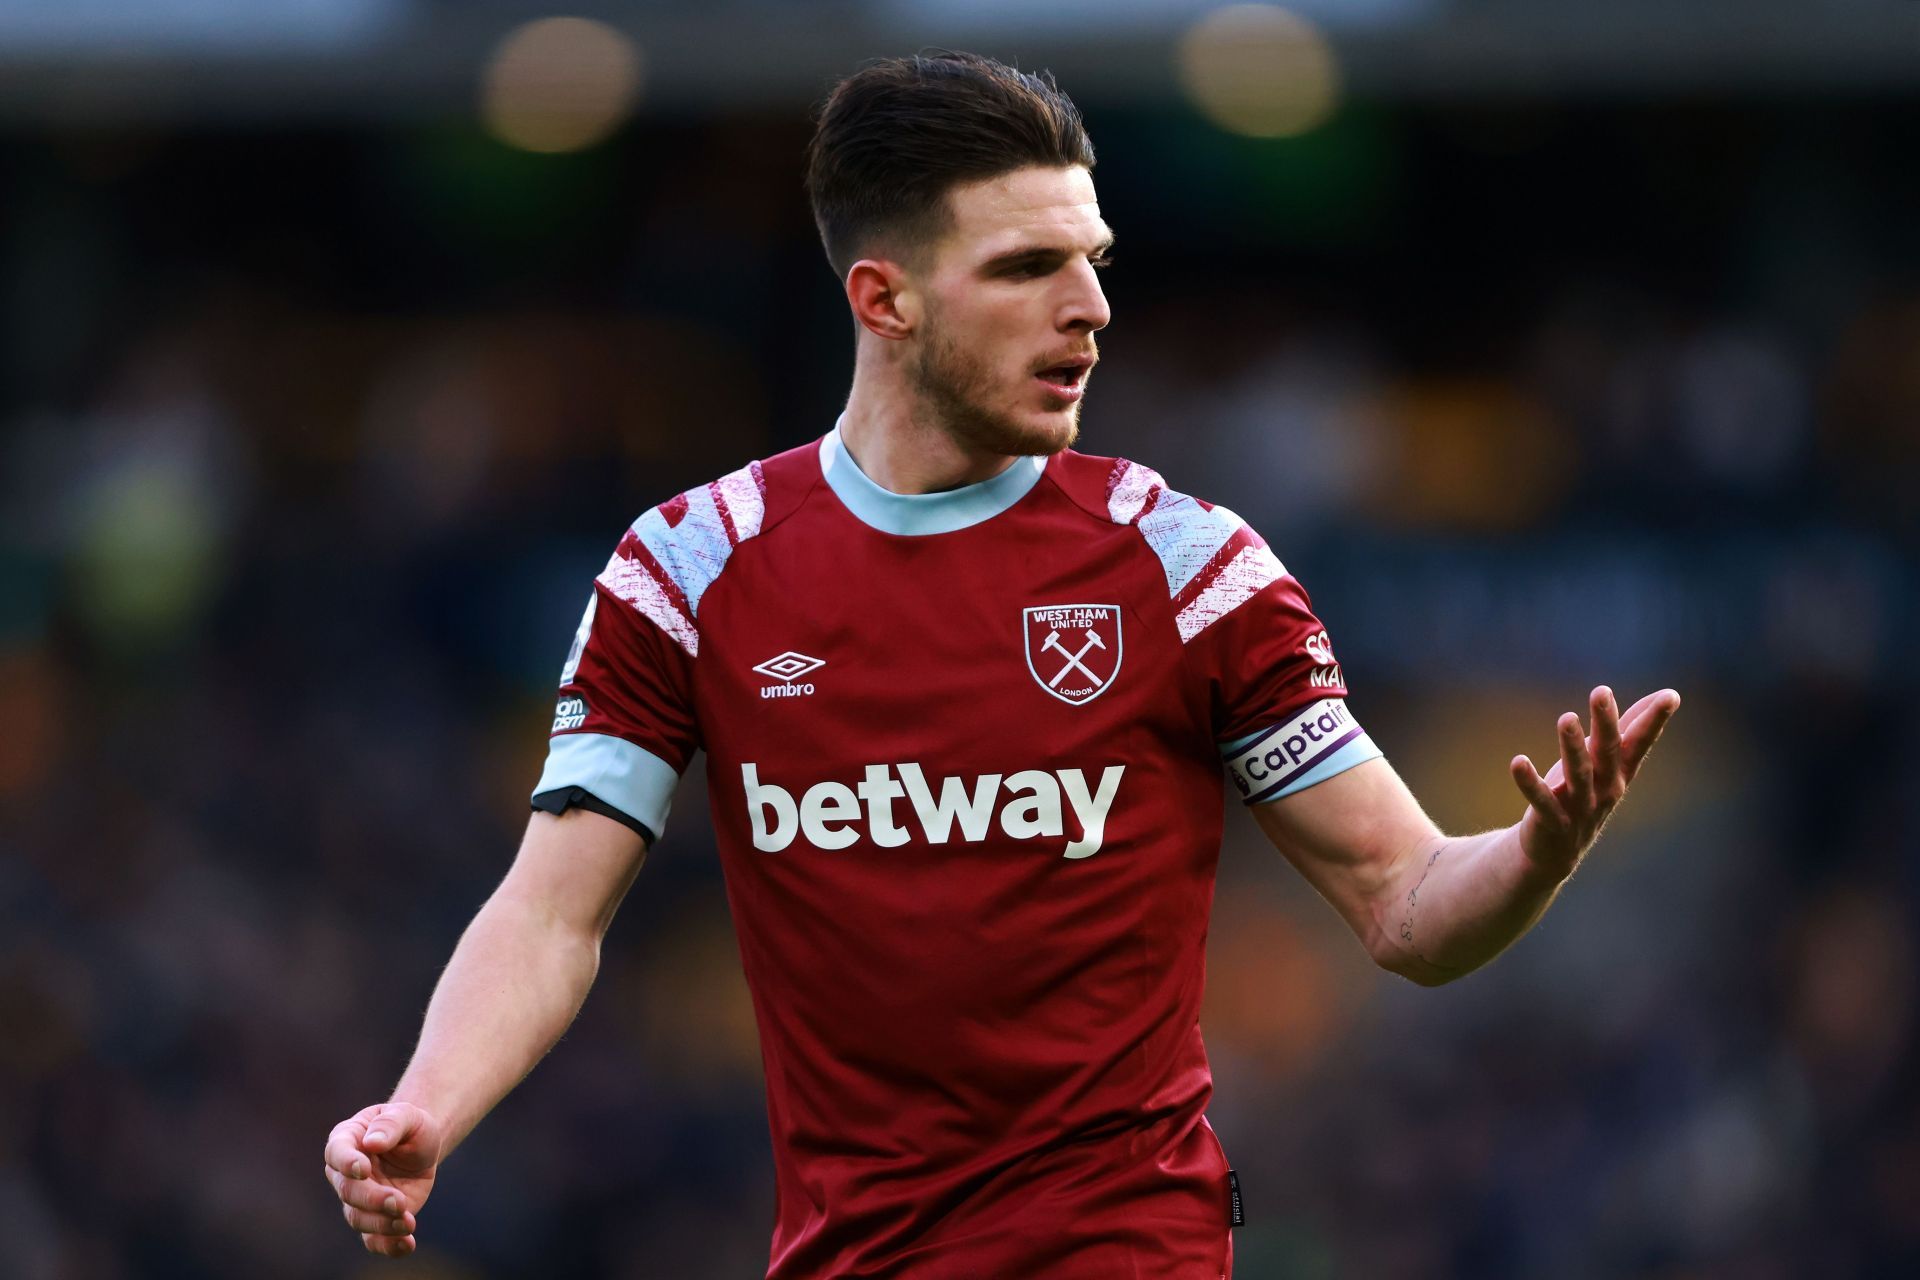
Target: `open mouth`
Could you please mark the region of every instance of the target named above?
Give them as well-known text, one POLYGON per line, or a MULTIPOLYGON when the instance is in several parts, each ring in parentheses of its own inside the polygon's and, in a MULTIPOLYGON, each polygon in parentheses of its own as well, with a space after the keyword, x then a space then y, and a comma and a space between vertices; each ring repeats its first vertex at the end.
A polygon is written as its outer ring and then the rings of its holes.
POLYGON ((1083 390, 1086 378, 1092 363, 1084 358, 1061 363, 1039 371, 1035 376, 1052 391, 1061 396, 1069 398, 1077 398, 1083 390))

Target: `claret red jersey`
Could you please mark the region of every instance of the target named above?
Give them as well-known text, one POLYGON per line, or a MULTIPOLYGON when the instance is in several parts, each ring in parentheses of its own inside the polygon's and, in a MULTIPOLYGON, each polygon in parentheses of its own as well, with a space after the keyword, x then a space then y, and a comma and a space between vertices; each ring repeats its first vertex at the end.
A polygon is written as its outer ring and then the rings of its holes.
POLYGON ((535 805, 596 807, 659 839, 679 772, 704 747, 714 827, 762 1047, 777 1180, 769 1280, 905 1276, 920 1280, 1216 1280, 1230 1271, 1228 1162, 1204 1114, 1212 1086, 1198 1021, 1226 776, 1250 804, 1274 800, 1379 755, 1347 709, 1341 669, 1301 587, 1237 515, 1170 489, 1145 466, 1072 452, 1018 461, 994 479, 943 494, 897 496, 864 476, 834 431, 818 442, 748 466, 647 512, 631 526, 598 579, 565 667, 551 746, 535 805))

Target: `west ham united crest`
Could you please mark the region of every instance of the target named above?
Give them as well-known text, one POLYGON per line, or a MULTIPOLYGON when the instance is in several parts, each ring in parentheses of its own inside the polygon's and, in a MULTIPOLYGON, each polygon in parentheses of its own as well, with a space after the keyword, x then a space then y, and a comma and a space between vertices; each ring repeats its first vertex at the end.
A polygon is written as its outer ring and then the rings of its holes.
POLYGON ((1027 665, 1036 682, 1051 695, 1073 705, 1085 703, 1105 692, 1117 676, 1122 660, 1122 633, 1119 606, 1108 604, 1068 604, 1025 608, 1023 618, 1027 665))

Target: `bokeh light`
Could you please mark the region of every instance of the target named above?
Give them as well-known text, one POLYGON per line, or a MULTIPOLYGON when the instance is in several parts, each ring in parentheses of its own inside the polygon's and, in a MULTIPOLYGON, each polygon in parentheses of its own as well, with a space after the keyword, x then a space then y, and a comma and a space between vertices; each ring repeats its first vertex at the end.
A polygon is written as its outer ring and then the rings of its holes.
POLYGON ((1341 83, 1338 62, 1329 41, 1317 26, 1299 15, 1271 4, 1238 4, 1215 10, 1195 24, 1181 40, 1177 53, 1179 77, 1187 95, 1207 118, 1228 132, 1255 137, 1292 137, 1309 133, 1329 119, 1339 103, 1341 83))
POLYGON ((533 152, 560 153, 585 149, 609 137, 627 118, 639 96, 643 62, 635 41, 606 23, 575 17, 552 17, 523 24, 503 38, 490 60, 483 78, 481 115, 490 132, 508 145, 533 152))

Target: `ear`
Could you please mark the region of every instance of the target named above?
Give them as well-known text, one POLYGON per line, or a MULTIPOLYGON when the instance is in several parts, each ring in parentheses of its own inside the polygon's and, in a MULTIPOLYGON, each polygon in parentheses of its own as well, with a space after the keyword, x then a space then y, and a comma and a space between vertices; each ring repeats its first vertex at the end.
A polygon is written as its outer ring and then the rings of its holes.
POLYGON ((922 303, 911 275, 901 264, 888 259, 866 258, 858 261, 849 269, 845 283, 845 291, 855 318, 867 330, 890 341, 908 338, 919 322, 922 303))

